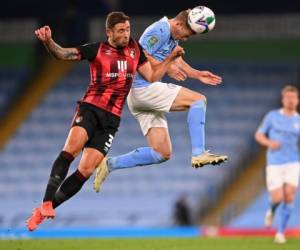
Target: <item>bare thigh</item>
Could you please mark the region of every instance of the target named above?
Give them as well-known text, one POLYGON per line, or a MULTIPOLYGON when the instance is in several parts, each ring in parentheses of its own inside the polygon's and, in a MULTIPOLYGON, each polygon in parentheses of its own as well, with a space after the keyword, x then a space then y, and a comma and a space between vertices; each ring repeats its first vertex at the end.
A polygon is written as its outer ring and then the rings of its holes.
POLYGON ((179 92, 174 101, 171 107, 171 111, 184 111, 188 109, 191 105, 193 103, 199 100, 205 100, 206 102, 206 97, 203 95, 199 93, 186 88, 182 87, 179 92))
POLYGON ((85 144, 88 140, 88 135, 85 129, 81 127, 77 126, 70 128, 70 130, 64 146, 63 150, 71 154, 75 157, 80 153, 83 148, 85 144))

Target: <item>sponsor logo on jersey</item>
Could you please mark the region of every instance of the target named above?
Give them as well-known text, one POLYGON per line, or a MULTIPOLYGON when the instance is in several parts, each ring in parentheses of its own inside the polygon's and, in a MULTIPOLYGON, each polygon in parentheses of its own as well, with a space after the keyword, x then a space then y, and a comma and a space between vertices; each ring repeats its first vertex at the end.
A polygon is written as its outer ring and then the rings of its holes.
POLYGON ((136 58, 135 57, 135 53, 136 54, 134 49, 132 49, 129 54, 132 59, 136 58))
POLYGON ((152 48, 158 41, 158 38, 154 36, 150 37, 150 38, 147 43, 148 48, 152 48))
POLYGON ((106 73, 106 77, 116 78, 120 77, 125 78, 133 78, 134 76, 134 74, 130 73, 118 72, 120 73, 115 73, 109 72, 111 73, 106 73))
POLYGON ((75 123, 80 123, 83 119, 83 117, 81 116, 77 116, 75 120, 75 123))

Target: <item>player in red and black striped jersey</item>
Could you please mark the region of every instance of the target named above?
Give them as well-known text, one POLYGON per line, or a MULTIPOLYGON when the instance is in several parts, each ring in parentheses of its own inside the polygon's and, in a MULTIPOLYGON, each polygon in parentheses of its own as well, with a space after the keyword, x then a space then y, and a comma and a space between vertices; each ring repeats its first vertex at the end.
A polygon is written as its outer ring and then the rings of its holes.
POLYGON ((49 52, 56 58, 61 60, 78 61, 85 59, 89 61, 90 69, 90 82, 88 88, 78 106, 63 150, 53 164, 52 169, 44 197, 43 202, 40 207, 34 209, 32 216, 27 221, 28 229, 31 231, 36 229, 39 224, 46 218, 55 218, 55 208, 78 192, 86 181, 93 173, 96 167, 102 160, 110 148, 114 137, 119 127, 121 112, 134 77, 137 71, 146 79, 151 82, 159 80, 166 72, 169 66, 175 59, 184 54, 183 49, 178 46, 170 56, 159 65, 153 66, 148 62, 144 53, 138 42, 130 38, 130 26, 129 17, 121 12, 112 12, 107 16, 106 23, 106 29, 107 41, 103 42, 88 44, 72 48, 63 48, 56 43, 52 38, 51 30, 49 26, 45 26, 35 31, 37 38, 42 41, 49 52), (70 164, 74 159, 83 149, 82 156, 77 170, 66 179, 70 164))

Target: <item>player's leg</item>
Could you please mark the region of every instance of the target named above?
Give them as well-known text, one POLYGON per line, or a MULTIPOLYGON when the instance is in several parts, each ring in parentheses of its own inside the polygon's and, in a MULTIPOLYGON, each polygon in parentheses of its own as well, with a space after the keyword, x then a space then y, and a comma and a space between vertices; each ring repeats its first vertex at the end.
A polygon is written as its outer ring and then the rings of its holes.
POLYGON ((271 191, 270 192, 270 201, 269 208, 266 213, 265 216, 264 223, 265 227, 270 228, 272 225, 274 216, 277 209, 280 204, 283 200, 283 188, 281 187, 279 188, 277 188, 271 191))
POLYGON ((110 172, 120 169, 131 168, 139 166, 146 166, 154 164, 158 164, 163 162, 167 160, 171 157, 172 149, 168 129, 164 127, 154 127, 150 128, 146 135, 147 140, 150 147, 141 147, 134 150, 126 154, 121 155, 114 157, 105 158, 97 168, 96 170, 96 174, 93 186, 96 192, 99 192, 104 181, 110 172))
POLYGON ((97 121, 92 111, 90 106, 81 104, 75 113, 72 123, 72 128, 71 128, 63 149, 63 151, 55 162, 53 166, 45 193, 41 210, 42 214, 46 217, 53 217, 54 209, 51 210, 51 203, 53 199, 55 193, 60 185, 67 175, 70 165, 72 161, 81 151, 88 140, 88 138, 92 138, 94 128, 97 121))
POLYGON ((144 147, 138 148, 126 154, 106 159, 97 167, 94 183, 94 189, 98 192, 100 191, 102 183, 110 172, 119 169, 130 168, 139 166, 143 166, 161 163, 169 159, 171 155, 171 144, 168 131, 167 121, 165 116, 165 112, 168 112, 181 87, 174 85, 157 82, 157 83, 152 84, 148 87, 139 89, 132 89, 128 97, 128 105, 131 112, 139 122, 142 131, 147 140, 150 147, 144 147))
POLYGON ((205 127, 206 105, 206 97, 201 94, 186 88, 181 88, 173 103, 171 107, 171 111, 180 111, 189 110, 187 119, 190 135, 192 147, 192 166, 197 168, 209 164, 218 164, 226 161, 228 157, 225 155, 217 155, 209 153, 205 150, 205 127))
POLYGON ((47 185, 44 196, 42 205, 38 208, 35 208, 31 217, 27 221, 27 225, 29 230, 31 231, 35 230, 40 223, 46 218, 55 218, 55 211, 53 207, 52 201, 54 197, 57 190, 65 178, 68 172, 70 164, 82 149, 87 139, 87 133, 83 128, 79 127, 73 127, 70 131, 63 150, 59 155, 53 164, 49 179, 47 185))
MULTIPOLYGON (((297 188, 297 187, 291 184, 286 183, 284 186, 283 191, 284 195, 284 200, 281 211, 280 217, 280 221, 278 231, 277 233, 280 234, 284 235, 289 219, 292 213, 294 207, 294 203, 293 203, 297 188)), ((277 242, 280 243, 285 243, 283 242, 277 242)))
POLYGON ((51 202, 53 198, 55 193, 62 182, 65 178, 68 172, 70 164, 73 160, 80 152, 88 139, 88 136, 86 131, 84 128, 76 126, 71 128, 64 147, 62 151, 54 163, 52 168, 47 186, 43 200, 43 202, 51 202))
POLYGON ((276 210, 280 204, 283 200, 283 181, 282 168, 278 166, 267 166, 266 169, 266 183, 267 189, 269 193, 270 201, 269 207, 265 215, 264 224, 268 228, 272 226, 273 220, 276 210))
POLYGON ((285 166, 284 167, 284 178, 283 195, 284 199, 282 208, 281 213, 281 217, 279 226, 278 233, 284 235, 285 230, 287 226, 288 222, 293 210, 294 204, 294 200, 299 182, 299 164, 290 164, 285 166))
POLYGON ((115 157, 110 157, 108 160, 108 165, 109 171, 113 171, 119 169, 130 168, 138 166, 142 166, 154 164, 164 161, 168 160, 171 156, 171 150, 172 152, 171 144, 169 136, 168 129, 164 127, 153 127, 149 129, 146 135, 147 140, 150 147, 141 147, 134 150, 126 154, 115 157))
POLYGON ((92 124, 94 123, 92 115, 88 108, 84 105, 80 105, 78 110, 75 114, 72 125, 63 150, 59 155, 55 161, 53 165, 45 192, 42 205, 38 208, 34 209, 32 216, 27 220, 28 229, 31 231, 36 229, 38 225, 42 222, 44 218, 55 218, 55 210, 54 212, 52 201, 57 190, 65 178, 68 172, 70 164, 73 160, 79 153, 82 149, 92 133, 92 124))
POLYGON ((79 165, 78 169, 69 176, 62 184, 55 194, 53 201, 53 207, 56 208, 64 202, 72 197, 77 193, 78 193, 84 184, 89 178, 93 173, 97 165, 103 160, 104 156, 99 150, 92 148, 84 148, 82 156, 79 165))

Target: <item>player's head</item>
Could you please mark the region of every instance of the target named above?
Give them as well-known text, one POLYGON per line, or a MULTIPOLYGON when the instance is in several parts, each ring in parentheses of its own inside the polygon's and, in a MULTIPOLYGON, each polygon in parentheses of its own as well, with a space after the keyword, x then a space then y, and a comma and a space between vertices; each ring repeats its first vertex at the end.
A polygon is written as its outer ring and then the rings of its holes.
POLYGON ((296 87, 291 85, 288 85, 283 88, 281 93, 282 97, 282 102, 283 108, 290 110, 296 111, 299 103, 299 91, 296 87))
POLYGON ((177 16, 170 20, 171 30, 172 37, 177 40, 185 41, 191 36, 196 33, 189 27, 188 22, 188 15, 190 10, 182 10, 177 16))
POLYGON ((119 48, 121 48, 127 46, 129 42, 130 36, 130 21, 129 23, 130 18, 122 12, 112 12, 107 15, 106 22, 106 34, 108 38, 108 42, 113 46, 119 48))

